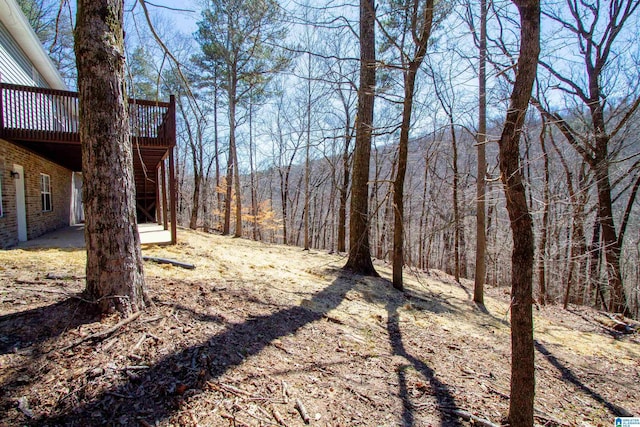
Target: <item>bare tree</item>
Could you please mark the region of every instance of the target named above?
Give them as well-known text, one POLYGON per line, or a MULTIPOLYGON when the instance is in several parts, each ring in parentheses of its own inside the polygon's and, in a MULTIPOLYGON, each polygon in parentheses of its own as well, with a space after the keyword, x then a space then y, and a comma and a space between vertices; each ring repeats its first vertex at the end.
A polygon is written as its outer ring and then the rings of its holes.
POLYGON ((432 27, 434 8, 434 0, 401 0, 390 2, 389 7, 391 12, 388 18, 388 28, 381 26, 388 43, 398 52, 399 66, 402 72, 404 89, 402 119, 400 131, 398 161, 393 190, 394 218, 393 259, 393 286, 398 290, 403 290, 403 268, 405 260, 404 251, 405 216, 404 211, 404 184, 407 167, 408 147, 412 116, 414 90, 418 70, 425 57, 432 27))
MULTIPOLYGON (((350 182, 350 174, 352 159, 352 149, 355 132, 354 120, 357 97, 356 74, 357 70, 353 61, 346 61, 336 60, 328 66, 326 73, 327 82, 333 89, 340 110, 332 109, 332 115, 336 116, 337 121, 336 128, 342 128, 342 132, 336 135, 336 142, 341 141, 342 145, 340 152, 340 168, 336 168, 336 178, 341 181, 336 183, 338 188, 339 196, 337 235, 337 252, 346 252, 347 207, 350 182)), ((340 32, 336 38, 331 40, 327 54, 337 56, 343 55, 349 40, 340 32)))
POLYGON ((452 217, 453 229, 453 273, 456 281, 460 283, 461 269, 461 255, 460 250, 463 231, 463 227, 460 210, 460 177, 458 161, 459 156, 458 137, 454 115, 456 107, 456 94, 452 83, 457 79, 450 74, 454 71, 450 68, 445 72, 443 69, 435 70, 437 66, 430 62, 428 72, 433 82, 433 87, 441 109, 443 110, 448 122, 446 126, 449 132, 449 136, 451 147, 452 185, 452 201, 453 213, 452 217), (448 76, 443 75, 447 72, 448 76))
MULTIPOLYGON (((582 57, 584 67, 579 75, 573 74, 578 68, 574 66, 566 68, 559 65, 560 61, 541 60, 540 64, 555 81, 554 85, 567 96, 582 103, 589 115, 586 134, 570 124, 568 120, 559 113, 547 108, 538 99, 534 102, 548 120, 556 125, 570 143, 589 165, 594 174, 598 200, 598 217, 602 233, 610 290, 608 308, 613 311, 629 313, 624 287, 620 259, 626 224, 623 218, 618 231, 615 226, 610 169, 610 164, 615 152, 612 145, 640 105, 640 98, 636 90, 637 85, 629 84, 620 106, 610 105, 609 93, 616 93, 615 84, 617 80, 610 78, 613 67, 623 68, 622 56, 616 52, 617 44, 624 35, 623 29, 640 5, 637 0, 615 0, 605 3, 586 4, 569 0, 564 8, 546 11, 545 16, 560 26, 575 38, 576 53, 582 57)), ((633 204, 636 193, 630 192, 627 207, 633 204)), ((637 70, 635 62, 630 69, 637 70)), ((630 74, 629 79, 635 78, 630 74)))
POLYGON ((486 280, 486 251, 487 247, 486 230, 486 183, 487 167, 486 154, 487 132, 487 79, 486 75, 487 55, 487 0, 480 0, 479 34, 477 34, 469 1, 467 8, 467 20, 470 25, 475 42, 478 48, 478 129, 476 134, 477 154, 476 199, 476 243, 474 289, 473 301, 484 306, 484 284, 486 280))
POLYGON ((538 251, 538 301, 540 305, 545 305, 547 300, 546 272, 547 252, 547 245, 549 234, 550 195, 549 182, 550 178, 549 163, 549 157, 546 146, 546 133, 547 129, 545 120, 543 118, 539 139, 543 157, 544 165, 543 200, 543 214, 538 251))
POLYGON ((88 297, 96 302, 103 312, 115 310, 127 316, 146 307, 146 299, 140 243, 136 222, 133 162, 125 86, 124 32, 122 28, 124 3, 120 0, 80 0, 78 4, 75 34, 75 51, 77 60, 80 109, 80 134, 82 145, 83 173, 84 177, 83 198, 85 209, 85 236, 87 252, 86 282, 88 297))
POLYGON ((540 50, 540 5, 538 0, 512 0, 520 12, 520 51, 517 63, 517 71, 508 109, 499 143, 499 158, 501 176, 506 197, 506 206, 509 216, 513 242, 512 267, 511 337, 512 357, 509 420, 511 425, 520 427, 533 426, 533 411, 535 380, 532 304, 532 288, 534 253, 533 221, 529 211, 520 160, 519 142, 536 74, 538 57, 540 50))
POLYGON ((350 237, 349 258, 344 268, 363 275, 379 276, 372 263, 369 239, 369 226, 368 189, 370 158, 371 143, 376 82, 375 43, 375 0, 360 0, 360 78, 358 96, 358 111, 356 121, 356 138, 354 154, 352 188, 350 211, 350 237))

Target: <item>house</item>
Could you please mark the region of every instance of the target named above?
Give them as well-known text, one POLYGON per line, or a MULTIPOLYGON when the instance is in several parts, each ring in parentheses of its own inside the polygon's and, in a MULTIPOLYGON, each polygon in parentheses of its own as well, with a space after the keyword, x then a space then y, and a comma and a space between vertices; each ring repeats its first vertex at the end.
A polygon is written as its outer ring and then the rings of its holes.
MULTIPOLYGON (((82 221, 81 187, 82 183, 81 149, 78 128, 78 94, 68 90, 15 0, 0 0, 0 248, 6 248, 49 232, 82 221)), ((135 175, 137 216, 139 222, 158 222, 168 229, 170 218, 175 218, 175 178, 174 174, 175 120, 175 104, 172 96, 170 102, 129 100, 135 175)), ((172 243, 176 242, 176 223, 171 219, 172 243)))

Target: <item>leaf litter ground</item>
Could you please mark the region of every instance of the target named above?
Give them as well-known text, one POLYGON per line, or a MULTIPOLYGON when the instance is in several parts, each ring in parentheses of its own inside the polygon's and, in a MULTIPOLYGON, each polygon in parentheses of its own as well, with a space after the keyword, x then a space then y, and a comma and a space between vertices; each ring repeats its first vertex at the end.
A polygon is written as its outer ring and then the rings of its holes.
MULTIPOLYGON (((121 320, 117 316, 97 317, 82 299, 85 250, 36 249, 0 251, 0 425, 267 426, 271 425, 364 426, 456 426, 501 424, 508 411, 510 345, 508 288, 489 288, 485 312, 471 302, 472 282, 457 283, 444 273, 406 273, 407 291, 403 294, 391 289, 388 266, 376 264, 383 277, 377 279, 354 276, 339 269, 346 260, 341 256, 181 230, 178 246, 144 247, 143 255, 173 259, 197 265, 194 270, 145 262, 146 280, 154 306, 121 327, 114 328, 121 320)), ((637 334, 619 335, 595 320, 602 315, 586 307, 565 311, 554 305, 536 310, 536 425, 611 426, 616 415, 640 416, 640 341, 637 334)))

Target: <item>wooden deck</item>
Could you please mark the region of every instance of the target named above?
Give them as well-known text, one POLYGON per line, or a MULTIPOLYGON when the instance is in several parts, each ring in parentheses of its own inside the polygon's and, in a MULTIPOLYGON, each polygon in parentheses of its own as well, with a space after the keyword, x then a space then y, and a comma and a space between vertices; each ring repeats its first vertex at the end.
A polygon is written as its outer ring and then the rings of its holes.
MULTIPOLYGON (((37 87, 23 86, 0 83, 0 136, 6 139, 43 142, 79 143, 79 111, 78 96, 76 92, 63 91, 37 87)), ((172 98, 170 102, 129 99, 129 113, 132 143, 141 147, 159 147, 166 148, 175 146, 175 103, 172 98)))

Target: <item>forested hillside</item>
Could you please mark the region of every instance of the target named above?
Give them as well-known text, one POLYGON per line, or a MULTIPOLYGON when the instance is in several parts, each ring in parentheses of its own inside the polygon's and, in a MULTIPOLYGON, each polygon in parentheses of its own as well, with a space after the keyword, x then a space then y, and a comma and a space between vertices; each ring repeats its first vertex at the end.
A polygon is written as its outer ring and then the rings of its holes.
POLYGON ((213 0, 176 5, 153 1, 78 0, 76 5, 28 0, 23 9, 48 6, 29 18, 51 51, 69 49, 67 38, 50 38, 52 26, 74 26, 85 220, 86 268, 82 274, 79 255, 51 273, 55 252, 1 254, 9 267, 1 271, 7 295, 3 320, 3 404, 14 424, 243 425, 281 424, 372 425, 608 425, 614 417, 638 415, 638 318, 640 314, 640 226, 637 197, 640 186, 640 66, 640 0, 541 2, 537 0, 485 1, 361 0, 357 3, 281 3, 276 0, 213 0), (129 119, 131 98, 171 99, 162 131, 179 141, 152 165, 144 164, 129 119), (193 272, 143 264, 136 217, 139 180, 152 188, 143 221, 169 221, 188 227, 175 247, 145 249, 149 254, 195 263, 193 272), (136 161, 144 173, 131 174, 136 161), (69 21, 59 18, 68 5, 69 21))
MULTIPOLYGON (((603 4, 592 10, 585 5, 545 6, 542 21, 542 50, 537 83, 523 133, 520 156, 529 205, 534 219, 537 299, 543 303, 588 305, 611 309, 610 274, 621 275, 630 312, 637 315, 639 294, 637 189, 639 185, 638 92, 632 81, 638 78, 632 58, 639 46, 632 40, 638 25, 637 3, 615 1, 616 15, 607 16, 603 4), (574 29, 591 25, 590 33, 576 33, 574 29), (600 127, 608 140, 596 139, 600 127), (613 265, 611 249, 620 263, 613 265), (611 49, 621 54, 609 58, 611 49)), ((347 25, 327 28, 313 24, 334 18, 335 11, 300 8, 290 12, 299 19, 300 30, 289 34, 297 49, 286 48, 291 62, 287 72, 275 74, 257 98, 247 97, 238 124, 239 186, 226 188, 228 133, 224 82, 207 68, 208 78, 198 83, 195 101, 208 114, 200 119, 185 111, 180 173, 180 220, 186 226, 223 231, 226 206, 242 209, 241 235, 259 240, 305 246, 304 237, 307 226, 311 247, 347 251, 350 186, 357 97, 357 61, 348 58, 357 44, 347 25)), ((478 131, 477 49, 479 17, 476 3, 438 5, 433 39, 418 77, 405 192, 405 264, 419 269, 439 268, 470 279, 475 273, 478 165, 478 131)), ((502 284, 510 282, 510 233, 498 163, 497 144, 511 81, 516 42, 509 34, 517 29, 512 10, 507 3, 492 3, 488 12, 487 77, 488 127, 486 132, 485 225, 487 236, 487 283, 502 284)), ((400 98, 402 87, 397 66, 398 55, 384 36, 400 29, 392 18, 400 5, 382 4, 380 27, 378 87, 369 187, 370 239, 374 257, 391 260, 393 231, 393 184, 396 178, 401 117, 400 98)))

